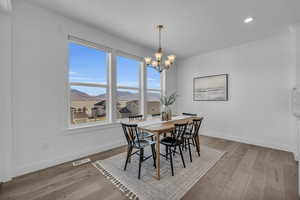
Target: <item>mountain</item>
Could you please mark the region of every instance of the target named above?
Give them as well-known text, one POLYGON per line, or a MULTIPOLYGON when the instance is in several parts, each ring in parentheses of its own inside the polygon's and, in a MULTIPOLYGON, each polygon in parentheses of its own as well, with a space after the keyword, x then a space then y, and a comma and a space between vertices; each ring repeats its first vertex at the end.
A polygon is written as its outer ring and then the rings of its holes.
POLYGON ((104 99, 98 96, 91 96, 86 93, 83 92, 75 89, 71 89, 71 97, 72 101, 100 101, 104 99))
MULTIPOLYGON (((97 96, 92 96, 88 94, 81 91, 75 89, 71 89, 71 97, 72 101, 100 101, 105 99, 106 98, 106 94, 102 94, 97 96)), ((131 100, 135 100, 139 99, 139 94, 126 91, 117 91, 117 94, 118 100, 125 100, 129 101, 131 100)), ((160 97, 159 94, 150 92, 149 94, 148 92, 148 100, 151 101, 159 101, 160 97)))

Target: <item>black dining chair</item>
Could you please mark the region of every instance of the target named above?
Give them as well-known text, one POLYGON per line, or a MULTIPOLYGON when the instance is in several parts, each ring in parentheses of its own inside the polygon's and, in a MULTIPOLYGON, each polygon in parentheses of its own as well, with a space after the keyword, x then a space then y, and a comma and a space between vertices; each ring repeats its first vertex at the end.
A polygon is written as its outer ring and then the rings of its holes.
POLYGON ((129 122, 130 121, 142 120, 143 119, 143 115, 132 115, 127 118, 129 118, 129 122))
MULTIPOLYGON (((143 115, 132 115, 128 117, 129 121, 129 122, 140 121, 143 119, 143 115)), ((142 138, 151 138, 153 142, 153 139, 154 135, 150 133, 146 132, 139 132, 139 137, 142 138)))
POLYGON ((161 154, 163 156, 164 156, 167 160, 170 155, 170 161, 172 176, 174 176, 173 159, 173 155, 171 154, 175 153, 175 148, 178 146, 180 153, 180 154, 184 168, 187 166, 185 166, 185 162, 184 160, 181 145, 182 147, 183 141, 183 136, 186 131, 187 123, 183 123, 185 124, 175 124, 175 127, 173 131, 172 132, 172 136, 170 137, 166 137, 161 140, 160 143, 166 146, 166 153, 165 155, 161 154))
POLYGON ((186 131, 184 135, 183 136, 183 143, 186 150, 186 146, 188 146, 189 153, 190 159, 191 163, 192 162, 191 145, 195 146, 199 157, 200 157, 200 151, 198 141, 199 141, 197 137, 199 137, 198 133, 202 123, 203 119, 204 118, 199 118, 197 119, 193 119, 190 130, 186 131))
POLYGON ((156 165, 155 142, 149 140, 143 139, 139 137, 140 133, 140 129, 139 129, 137 124, 127 124, 121 123, 124 133, 125 136, 127 141, 128 147, 125 165, 124 167, 124 171, 126 170, 128 162, 130 162, 131 156, 139 153, 139 162, 138 179, 140 179, 141 171, 141 163, 145 161, 151 157, 153 158, 154 167, 156 167, 156 165), (147 157, 144 156, 144 149, 149 146, 150 146, 153 154, 147 157), (133 153, 131 152, 135 149, 139 150, 133 153))
POLYGON ((197 114, 193 113, 187 113, 183 112, 182 115, 191 116, 197 116, 197 114))

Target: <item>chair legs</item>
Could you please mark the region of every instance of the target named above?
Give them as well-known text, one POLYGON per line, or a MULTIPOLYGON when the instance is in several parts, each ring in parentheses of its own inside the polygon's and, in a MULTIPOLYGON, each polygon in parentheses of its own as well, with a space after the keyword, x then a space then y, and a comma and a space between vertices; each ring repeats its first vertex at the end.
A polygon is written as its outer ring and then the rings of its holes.
POLYGON ((139 165, 138 178, 139 179, 140 179, 141 169, 141 165, 143 161, 144 153, 144 149, 140 149, 140 154, 139 165))
POLYGON ((156 169, 156 155, 155 148, 155 144, 151 145, 151 146, 153 161, 153 165, 156 169))
POLYGON ((171 149, 169 149, 170 154, 170 158, 171 170, 172 176, 174 176, 174 171, 173 164, 173 160, 172 156, 173 158, 172 154, 171 147, 167 147, 171 149))
MULTIPOLYGON (((171 146, 166 146, 166 158, 169 154, 170 163, 171 167, 171 172, 173 177, 174 176, 174 172, 173 159, 173 154, 176 150, 176 146, 177 147, 176 145, 173 151, 171 146)), ((182 161, 184 169, 186 167, 182 151, 182 149, 181 145, 178 145, 179 150, 180 152, 180 154, 182 161)))
POLYGON ((165 146, 166 157, 165 155, 166 160, 168 160, 169 149, 168 146, 165 146))
POLYGON ((188 147, 190 159, 191 163, 192 161, 192 156, 191 152, 190 141, 188 139, 188 147))
POLYGON ((200 151, 198 141, 196 138, 193 138, 193 140, 195 143, 196 148, 199 158, 200 156, 200 151))
POLYGON ((131 156, 132 148, 133 147, 129 147, 127 152, 126 163, 125 161, 124 172, 126 170, 127 164, 129 161, 131 156))
POLYGON ((183 155, 182 150, 180 145, 179 144, 179 149, 181 157, 183 163, 184 169, 186 167, 183 155))

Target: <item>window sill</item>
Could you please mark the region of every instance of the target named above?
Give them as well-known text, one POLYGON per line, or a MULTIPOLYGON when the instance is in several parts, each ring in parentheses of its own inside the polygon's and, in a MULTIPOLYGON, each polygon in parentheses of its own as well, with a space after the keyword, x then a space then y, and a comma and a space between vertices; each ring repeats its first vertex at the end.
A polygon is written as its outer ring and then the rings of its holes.
POLYGON ((118 122, 107 122, 103 123, 96 123, 81 125, 75 125, 71 126, 64 130, 64 134, 66 135, 75 134, 84 133, 88 133, 92 131, 103 130, 105 129, 116 128, 120 127, 120 123, 118 122))

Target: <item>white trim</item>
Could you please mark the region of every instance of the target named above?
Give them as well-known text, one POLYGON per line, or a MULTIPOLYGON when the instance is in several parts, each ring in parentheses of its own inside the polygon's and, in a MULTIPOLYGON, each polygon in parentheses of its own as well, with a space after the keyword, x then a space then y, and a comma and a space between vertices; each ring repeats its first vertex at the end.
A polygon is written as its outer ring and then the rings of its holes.
POLYGON ((143 58, 139 56, 138 56, 125 52, 121 50, 115 50, 115 52, 116 56, 120 56, 135 60, 141 62, 143 62, 143 58))
POLYGON ((143 118, 147 118, 147 86, 147 72, 145 64, 142 62, 141 61, 140 74, 140 96, 141 100, 140 113, 145 117, 143 118))
MULTIPOLYGON (((66 127, 66 130, 71 130, 85 128, 93 126, 97 126, 105 124, 107 124, 107 122, 113 122, 111 121, 110 120, 110 114, 108 106, 106 106, 106 115, 107 119, 106 120, 102 122, 92 123, 88 123, 77 125, 72 125, 71 123, 71 119, 70 115, 71 111, 71 102, 70 96, 71 94, 70 89, 71 91, 71 86, 83 86, 90 87, 105 88, 106 90, 106 94, 109 95, 109 84, 95 83, 71 82, 70 83, 69 76, 69 70, 70 72, 69 63, 69 54, 70 52, 68 50, 67 57, 67 73, 66 71, 67 89, 67 120, 66 127)), ((110 80, 109 71, 111 64, 112 49, 99 44, 82 39, 79 38, 74 36, 68 35, 67 46, 72 42, 75 43, 79 44, 83 46, 90 47, 100 51, 104 51, 107 55, 106 60, 107 82, 110 80)), ((108 102, 109 98, 105 100, 108 102)))
POLYGON ((64 134, 66 135, 80 133, 88 133, 88 131, 103 130, 103 129, 114 128, 120 127, 120 124, 117 122, 109 122, 105 121, 101 123, 98 122, 86 123, 79 125, 75 125, 71 126, 65 130, 64 129, 64 134))
MULTIPOLYGON (((99 127, 107 126, 108 124, 112 124, 118 121, 117 116, 117 89, 133 90, 139 92, 139 113, 142 113, 145 117, 147 114, 147 92, 159 92, 162 94, 165 89, 155 89, 151 88, 147 89, 147 69, 143 62, 143 58, 139 56, 134 55, 115 49, 111 48, 92 42, 76 37, 77 36, 68 35, 68 44, 71 42, 97 49, 106 52, 108 56, 107 63, 107 84, 99 83, 69 82, 69 61, 65 61, 68 63, 67 66, 66 78, 67 92, 67 128, 62 131, 67 133, 82 132, 81 130, 85 130, 86 128, 99 127), (75 125, 75 126, 71 124, 70 113, 71 112, 70 108, 71 104, 70 99, 70 86, 80 86, 93 87, 106 88, 107 99, 106 114, 107 120, 103 123, 100 122, 94 123, 75 125), (117 86, 117 56, 121 56, 130 59, 134 60, 140 63, 139 71, 139 83, 138 87, 134 87, 121 85, 117 86), (79 129, 79 131, 75 131, 75 129, 79 129)), ((165 88, 165 75, 161 74, 161 88, 165 88)))
POLYGON ((3 30, 8 37, 9 37, 8 44, 9 47, 6 49, 8 54, 7 61, 6 59, 7 65, 2 67, 2 71, 5 75, 7 82, 3 85, 4 89, 3 93, 5 94, 3 98, 5 108, 2 113, 5 117, 4 121, 5 125, 2 127, 0 127, 0 144, 3 151, 0 152, 1 161, 0 174, 0 182, 6 182, 11 180, 13 176, 15 167, 14 162, 15 162, 14 158, 15 152, 15 139, 14 141, 15 134, 13 125, 15 116, 13 112, 14 98, 14 89, 13 84, 14 86, 13 78, 14 80, 13 72, 14 68, 13 51, 14 47, 13 38, 14 37, 13 32, 13 15, 10 11, 6 13, 0 13, 1 17, 5 20, 6 25, 3 30), (4 130, 1 129, 4 128, 4 130))
POLYGON ((162 90, 160 89, 147 89, 147 91, 162 92, 162 90))
POLYGON ((291 150, 290 145, 281 144, 273 143, 265 143, 257 140, 247 139, 230 135, 225 134, 217 131, 207 130, 201 130, 200 135, 202 135, 212 137, 219 138, 227 140, 235 141, 237 142, 249 144, 264 147, 269 148, 286 151, 294 153, 294 149, 292 149, 291 150))
POLYGON ((141 88, 127 86, 117 86, 117 89, 124 89, 135 90, 139 91, 140 89, 141 88))
POLYGON ((78 44, 81 45, 97 49, 103 51, 112 53, 110 52, 112 52, 112 48, 99 44, 95 42, 93 42, 83 39, 80 38, 72 35, 68 35, 68 40, 78 44))
POLYGON ((117 117, 117 103, 116 96, 117 98, 116 87, 116 56, 114 50, 110 55, 108 77, 108 90, 109 88, 108 99, 108 116, 109 122, 115 122, 117 117))
MULTIPOLYGON (((116 85, 116 91, 119 89, 133 90, 138 91, 139 95, 139 100, 138 98, 139 106, 139 111, 137 112, 142 113, 143 111, 143 110, 142 106, 144 105, 143 96, 142 94, 145 89, 144 87, 143 89, 143 85, 141 82, 143 78, 141 77, 142 75, 142 63, 143 65, 142 58, 138 56, 137 56, 124 52, 120 50, 116 50, 115 52, 116 60, 116 81, 117 79, 117 74, 118 66, 117 57, 119 56, 124 57, 128 59, 134 60, 140 63, 139 68, 138 86, 139 87, 135 87, 120 85, 119 86, 117 82, 116 85)), ((117 113, 117 108, 116 111, 117 113)))
POLYGON ((94 87, 106 88, 109 86, 106 84, 94 83, 90 83, 76 82, 70 82, 69 85, 72 86, 79 86, 94 87))
POLYGON ((124 141, 120 140, 121 141, 116 141, 115 143, 102 145, 95 148, 86 149, 86 150, 68 154, 68 155, 61 156, 53 159, 44 160, 26 165, 22 166, 16 168, 15 176, 18 176, 33 172, 44 169, 60 164, 75 160, 79 158, 84 157, 101 152, 118 147, 125 145, 124 141))

